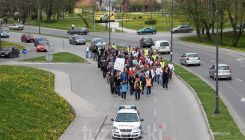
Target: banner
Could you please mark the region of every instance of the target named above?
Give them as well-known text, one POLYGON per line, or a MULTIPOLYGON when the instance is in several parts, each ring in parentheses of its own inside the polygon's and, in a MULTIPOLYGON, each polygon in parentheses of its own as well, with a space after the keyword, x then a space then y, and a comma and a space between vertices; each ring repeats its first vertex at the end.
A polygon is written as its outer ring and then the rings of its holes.
POLYGON ((123 58, 116 58, 115 64, 114 65, 114 69, 118 70, 123 71, 125 62, 125 59, 123 58))

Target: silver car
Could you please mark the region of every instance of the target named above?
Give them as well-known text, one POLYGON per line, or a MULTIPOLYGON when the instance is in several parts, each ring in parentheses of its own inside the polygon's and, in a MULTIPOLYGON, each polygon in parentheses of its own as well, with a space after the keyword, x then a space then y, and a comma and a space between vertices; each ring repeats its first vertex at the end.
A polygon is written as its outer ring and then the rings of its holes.
POLYGON ((23 30, 24 29, 24 25, 18 23, 14 23, 16 24, 9 25, 9 29, 12 30, 23 30))
POLYGON ((201 64, 199 55, 196 53, 186 53, 182 55, 180 59, 180 63, 186 65, 186 66, 191 65, 196 65, 200 66, 201 64))
MULTIPOLYGON (((231 80, 232 79, 232 75, 230 67, 226 64, 218 64, 218 79, 227 79, 231 80)), ((210 66, 209 71, 209 77, 214 79, 215 81, 217 77, 216 74, 216 65, 214 64, 210 66)))

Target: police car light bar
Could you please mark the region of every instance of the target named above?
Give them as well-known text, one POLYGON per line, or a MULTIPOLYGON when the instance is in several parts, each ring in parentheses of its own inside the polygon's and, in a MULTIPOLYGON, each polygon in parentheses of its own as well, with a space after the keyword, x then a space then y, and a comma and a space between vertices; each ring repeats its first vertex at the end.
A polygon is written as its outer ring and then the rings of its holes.
POLYGON ((121 109, 133 109, 137 110, 137 109, 136 105, 120 105, 119 107, 119 111, 121 109))

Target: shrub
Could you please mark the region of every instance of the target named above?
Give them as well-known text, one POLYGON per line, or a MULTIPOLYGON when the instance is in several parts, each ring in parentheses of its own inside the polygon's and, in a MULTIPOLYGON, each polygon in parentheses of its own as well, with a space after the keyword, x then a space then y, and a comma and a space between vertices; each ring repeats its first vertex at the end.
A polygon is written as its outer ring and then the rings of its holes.
POLYGON ((149 25, 153 25, 156 24, 156 20, 152 19, 149 19, 145 21, 145 24, 149 25))

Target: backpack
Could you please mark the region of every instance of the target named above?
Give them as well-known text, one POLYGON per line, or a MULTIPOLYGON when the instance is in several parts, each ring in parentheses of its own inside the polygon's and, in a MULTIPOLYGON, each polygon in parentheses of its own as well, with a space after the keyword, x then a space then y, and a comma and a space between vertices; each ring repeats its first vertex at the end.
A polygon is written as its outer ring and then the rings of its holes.
POLYGON ((136 83, 135 90, 138 90, 136 91, 140 90, 140 81, 137 81, 136 83))

